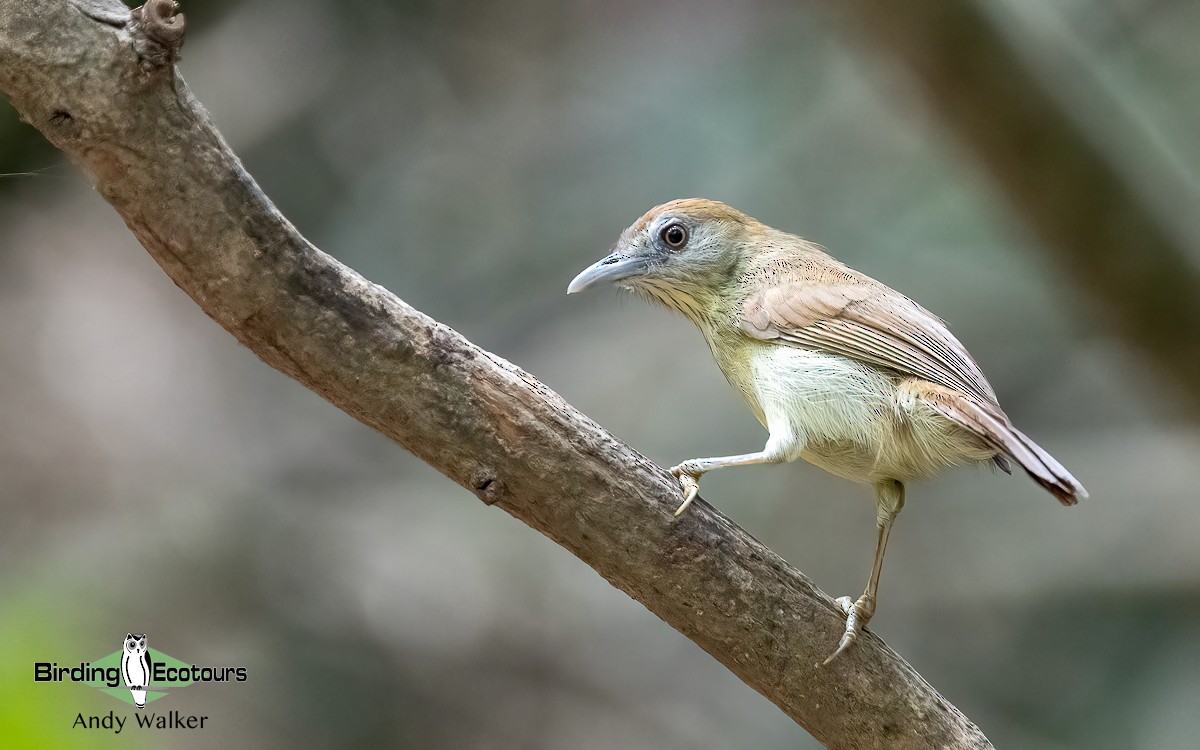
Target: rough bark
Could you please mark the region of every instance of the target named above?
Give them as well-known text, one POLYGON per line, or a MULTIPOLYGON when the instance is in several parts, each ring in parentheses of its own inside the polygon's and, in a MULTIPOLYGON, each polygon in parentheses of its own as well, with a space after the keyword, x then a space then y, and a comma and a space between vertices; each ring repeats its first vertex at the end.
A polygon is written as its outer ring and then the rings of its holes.
POLYGON ((866 37, 869 48, 893 56, 909 68, 941 121, 976 156, 1022 218, 1042 239, 1044 248, 1122 338, 1179 385, 1180 405, 1194 417, 1200 417, 1200 296, 1200 262, 1183 231, 1168 224, 1092 136, 1068 111, 984 13, 976 0, 830 0, 830 6, 866 37))
POLYGON ((844 623, 839 610, 811 581, 712 508, 700 502, 680 520, 671 517, 681 491, 669 473, 624 445, 521 369, 475 346, 309 244, 274 207, 232 153, 175 70, 184 23, 168 0, 154 0, 132 15, 114 0, 0 0, 0 87, 23 116, 81 167, 171 279, 213 318, 265 361, 419 456, 454 481, 554 540, 707 651, 831 748, 991 748, 982 733, 879 639, 867 633, 855 649, 826 669, 816 664, 835 647, 844 623))

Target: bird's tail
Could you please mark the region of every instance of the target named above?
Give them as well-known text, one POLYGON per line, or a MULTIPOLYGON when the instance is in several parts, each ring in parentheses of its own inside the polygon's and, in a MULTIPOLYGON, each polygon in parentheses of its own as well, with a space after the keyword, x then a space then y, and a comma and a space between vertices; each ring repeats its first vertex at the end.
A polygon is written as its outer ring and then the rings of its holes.
POLYGON ((1053 457, 1029 438, 1014 427, 1008 425, 1004 435, 1003 451, 1024 468, 1031 478, 1052 494, 1064 505, 1075 505, 1078 499, 1089 497, 1086 489, 1053 457))
MULTIPOLYGON (((1052 494, 1064 505, 1075 505, 1079 499, 1088 497, 1087 491, 1057 460, 1013 426, 999 409, 985 406, 972 398, 945 388, 934 387, 926 394, 927 402, 944 415, 980 436, 1000 452, 1017 463, 1040 485, 1052 494)), ((1007 468, 1001 460, 1000 468, 1007 468)))

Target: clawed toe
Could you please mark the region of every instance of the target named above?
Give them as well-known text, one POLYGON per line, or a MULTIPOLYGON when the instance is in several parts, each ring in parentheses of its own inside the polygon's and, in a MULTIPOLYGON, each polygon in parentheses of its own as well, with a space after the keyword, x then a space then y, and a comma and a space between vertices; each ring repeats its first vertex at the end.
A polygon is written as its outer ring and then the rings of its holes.
POLYGON ((835 601, 838 605, 847 615, 845 630, 837 647, 833 653, 822 662, 821 666, 826 666, 851 648, 856 642, 864 627, 871 618, 874 612, 874 601, 865 594, 856 601, 847 596, 840 597, 835 601))
POLYGON ((688 461, 671 468, 671 472, 679 481, 684 493, 684 500, 674 514, 676 518, 684 512, 698 495, 699 487, 699 475, 692 467, 688 466, 688 461))

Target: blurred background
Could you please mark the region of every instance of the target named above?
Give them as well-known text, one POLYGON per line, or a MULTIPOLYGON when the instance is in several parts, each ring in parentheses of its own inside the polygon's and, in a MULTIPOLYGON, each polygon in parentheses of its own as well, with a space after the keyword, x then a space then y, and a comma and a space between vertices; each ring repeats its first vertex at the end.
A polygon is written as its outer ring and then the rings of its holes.
MULTIPOLYGON (((357 0, 224 0, 183 4, 190 25, 181 71, 235 150, 288 217, 319 246, 472 340, 529 370, 615 434, 666 467, 686 458, 758 450, 766 435, 720 376, 699 335, 682 319, 610 290, 567 298, 564 287, 648 207, 678 196, 711 196, 827 246, 838 258, 902 291, 943 317, 984 367, 1010 417, 1082 479, 1093 498, 1066 510, 1025 477, 961 470, 913 487, 891 543, 874 629, 1003 748, 1195 748, 1200 731, 1200 428, 1180 402, 1188 388, 1115 333, 1112 311, 1077 283, 1076 268, 1053 257, 991 175, 927 102, 908 68, 825 2, 406 3, 357 0)), ((6 746, 537 748, 819 748, 815 740, 695 646, 564 551, 255 359, 175 288, 75 169, 0 102, 0 640, 0 734, 6 746), (150 646, 193 664, 247 666, 248 682, 186 687, 151 707, 211 717, 202 732, 71 731, 75 714, 133 710, 81 685, 32 683, 32 661, 81 662, 111 653, 127 631, 148 633, 150 646)), ((987 0, 976 5, 1088 137, 1169 223, 1190 263, 1200 264, 1195 223, 1200 181, 1200 4, 1183 0, 987 0)), ((859 593, 874 549, 873 505, 869 491, 802 464, 726 470, 705 479, 705 497, 834 595, 859 593)))

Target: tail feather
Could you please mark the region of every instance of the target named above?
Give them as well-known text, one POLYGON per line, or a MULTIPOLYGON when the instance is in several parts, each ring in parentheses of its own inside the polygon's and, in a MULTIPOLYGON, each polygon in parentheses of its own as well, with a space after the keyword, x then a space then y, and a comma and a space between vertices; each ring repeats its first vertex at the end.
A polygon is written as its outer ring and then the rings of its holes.
POLYGON ((1089 497, 1086 489, 1053 457, 1029 438, 1014 427, 1009 426, 1008 432, 1012 439, 1005 443, 1019 443, 1033 459, 1028 460, 1009 452, 1034 480, 1050 492, 1064 505, 1075 505, 1079 499, 1089 497))
POLYGON ((981 437, 1003 454, 1020 465, 1032 479, 1052 494, 1064 505, 1075 505, 1080 498, 1086 498, 1088 494, 1084 487, 1055 459, 1033 441, 1010 424, 1006 416, 996 407, 982 405, 972 398, 935 385, 936 391, 927 395, 925 401, 944 415, 981 437))

